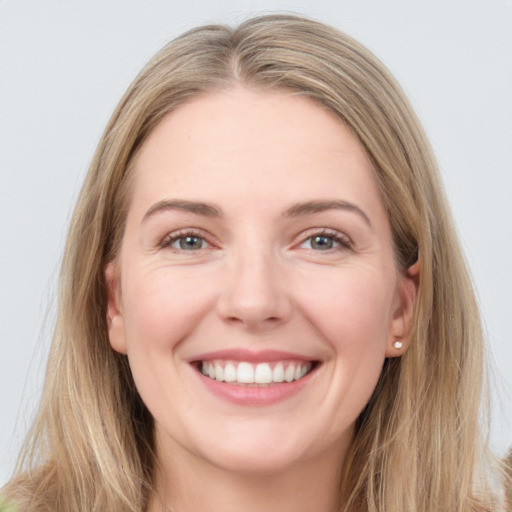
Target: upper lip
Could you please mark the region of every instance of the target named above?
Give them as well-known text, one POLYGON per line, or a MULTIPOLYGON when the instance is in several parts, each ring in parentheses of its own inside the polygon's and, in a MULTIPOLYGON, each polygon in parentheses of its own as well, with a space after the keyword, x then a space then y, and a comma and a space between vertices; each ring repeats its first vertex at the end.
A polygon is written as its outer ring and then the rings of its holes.
POLYGON ((305 361, 314 361, 315 359, 307 356, 291 352, 271 350, 261 350, 233 349, 223 349, 225 350, 220 350, 202 353, 188 359, 190 363, 199 361, 224 360, 240 361, 256 363, 282 361, 286 360, 305 361))

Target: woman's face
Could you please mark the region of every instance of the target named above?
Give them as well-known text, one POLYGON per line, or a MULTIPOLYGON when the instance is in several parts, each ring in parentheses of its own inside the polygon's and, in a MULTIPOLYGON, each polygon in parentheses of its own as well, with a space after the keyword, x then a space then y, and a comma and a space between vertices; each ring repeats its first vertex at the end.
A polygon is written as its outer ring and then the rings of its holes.
POLYGON ((338 462, 351 439, 355 421, 373 392, 386 357, 398 356, 405 350, 414 286, 410 277, 400 275, 395 266, 389 222, 368 158, 358 141, 334 115, 311 100, 280 92, 257 92, 239 88, 195 98, 166 117, 149 136, 134 161, 133 189, 122 246, 116 263, 108 265, 110 342, 115 350, 127 354, 138 391, 155 420, 159 457, 191 457, 228 470, 277 472, 297 464, 335 458, 338 462), (397 338, 405 344, 401 351, 392 347, 397 338))

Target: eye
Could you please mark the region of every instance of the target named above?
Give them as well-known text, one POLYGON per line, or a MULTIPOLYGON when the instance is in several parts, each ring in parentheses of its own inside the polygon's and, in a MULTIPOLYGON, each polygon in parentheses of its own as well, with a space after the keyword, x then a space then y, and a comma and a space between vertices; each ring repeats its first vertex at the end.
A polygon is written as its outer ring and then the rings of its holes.
POLYGON ((161 248, 170 248, 177 251, 199 251, 211 247, 204 237, 194 232, 179 232, 169 234, 161 243, 161 248))
POLYGON ((320 232, 312 235, 305 239, 300 245, 301 248, 317 251, 326 251, 346 248, 350 248, 351 246, 350 240, 346 237, 338 233, 324 232, 320 232))
POLYGON ((170 245, 175 248, 183 250, 191 251, 205 248, 206 242, 203 238, 197 236, 191 235, 193 236, 183 236, 176 239, 170 245))
POLYGON ((305 243, 309 245, 308 249, 309 248, 316 250, 326 250, 331 249, 335 246, 336 242, 333 237, 329 236, 321 235, 317 235, 309 238, 305 243))

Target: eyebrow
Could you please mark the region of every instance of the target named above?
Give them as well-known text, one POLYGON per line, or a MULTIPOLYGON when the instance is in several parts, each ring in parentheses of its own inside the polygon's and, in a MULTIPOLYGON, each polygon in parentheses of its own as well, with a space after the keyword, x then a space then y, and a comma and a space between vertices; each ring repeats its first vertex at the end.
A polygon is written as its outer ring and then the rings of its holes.
MULTIPOLYGON (((353 212, 359 215, 369 227, 373 226, 367 214, 360 208, 354 204, 343 200, 315 200, 295 204, 285 211, 283 217, 299 217, 332 210, 343 210, 353 212)), ((183 200, 163 200, 156 203, 150 207, 144 216, 142 222, 144 222, 150 217, 158 213, 171 210, 176 210, 188 212, 198 215, 213 218, 220 218, 224 215, 221 210, 213 205, 207 203, 183 200)))
POLYGON ((365 212, 355 204, 341 200, 316 200, 295 204, 284 213, 284 217, 295 217, 304 216, 331 210, 343 210, 352 212, 358 214, 365 222, 368 226, 372 228, 371 220, 365 212))
POLYGON ((144 216, 142 222, 144 222, 149 218, 158 213, 171 210, 176 210, 188 212, 198 215, 213 218, 218 218, 222 217, 222 212, 214 206, 210 204, 200 202, 180 200, 163 200, 156 203, 150 207, 144 216))

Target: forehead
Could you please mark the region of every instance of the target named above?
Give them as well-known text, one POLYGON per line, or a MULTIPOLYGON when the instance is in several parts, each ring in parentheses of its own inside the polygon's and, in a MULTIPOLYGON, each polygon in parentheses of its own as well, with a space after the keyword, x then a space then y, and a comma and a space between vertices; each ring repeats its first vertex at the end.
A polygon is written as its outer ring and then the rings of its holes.
POLYGON ((134 160, 133 201, 148 203, 168 195, 197 200, 212 200, 244 196, 259 199, 267 203, 271 199, 292 202, 303 199, 304 194, 326 198, 336 198, 340 196, 357 196, 365 203, 365 196, 377 199, 379 195, 370 162, 363 147, 336 115, 313 100, 286 92, 260 92, 239 87, 228 91, 200 96, 186 103, 165 117, 149 136, 134 160))

